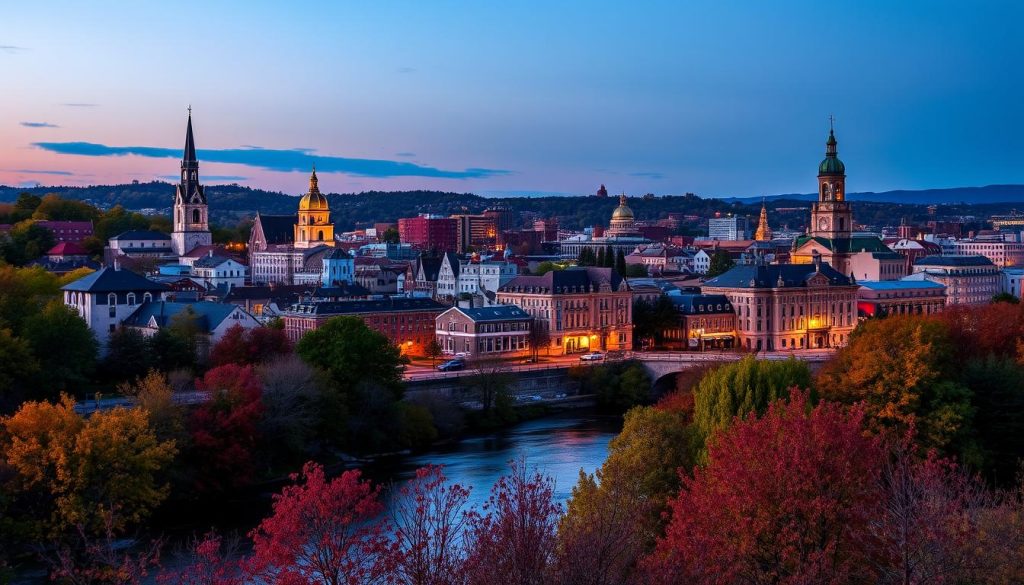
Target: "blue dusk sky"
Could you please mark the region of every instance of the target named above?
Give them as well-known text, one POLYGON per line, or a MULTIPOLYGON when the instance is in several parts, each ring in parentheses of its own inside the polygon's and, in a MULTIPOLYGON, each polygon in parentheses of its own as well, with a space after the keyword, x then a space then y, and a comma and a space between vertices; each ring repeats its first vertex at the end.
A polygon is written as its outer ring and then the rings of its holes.
POLYGON ((0 184, 102 184, 176 176, 190 103, 204 181, 237 183, 292 193, 304 192, 309 167, 316 162, 322 189, 333 192, 424 188, 486 194, 593 193, 602 182, 613 192, 722 196, 812 192, 828 129, 828 115, 834 114, 840 154, 847 167, 851 192, 1024 183, 1024 33, 1024 4, 1021 0, 769 2, 702 1, 458 2, 190 2, 17 2, 4 7, 0 21, 0 184))

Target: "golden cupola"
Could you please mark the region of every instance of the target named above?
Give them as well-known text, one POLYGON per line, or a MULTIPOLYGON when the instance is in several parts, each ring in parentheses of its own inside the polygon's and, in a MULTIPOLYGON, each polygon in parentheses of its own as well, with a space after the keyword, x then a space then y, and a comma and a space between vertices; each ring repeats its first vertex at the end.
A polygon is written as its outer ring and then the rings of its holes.
POLYGON ((317 175, 314 167, 309 182, 309 191, 300 198, 297 216, 297 222, 294 227, 294 244, 296 248, 309 248, 323 245, 334 246, 333 224, 330 223, 330 213, 327 199, 319 192, 317 175))
POLYGON ((300 198, 299 211, 329 211, 327 199, 320 193, 318 186, 318 179, 314 167, 309 180, 309 191, 300 198))

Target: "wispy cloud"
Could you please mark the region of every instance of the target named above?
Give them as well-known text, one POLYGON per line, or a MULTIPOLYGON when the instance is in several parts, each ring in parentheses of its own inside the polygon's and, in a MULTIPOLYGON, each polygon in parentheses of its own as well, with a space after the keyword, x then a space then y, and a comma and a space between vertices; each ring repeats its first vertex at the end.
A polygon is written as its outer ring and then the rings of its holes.
POLYGON ((408 66, 404 66, 397 69, 397 72, 401 74, 409 74, 414 73, 418 70, 416 68, 408 66))
MULTIPOLYGON (((306 171, 315 164, 317 171, 379 178, 400 177, 422 177, 460 179, 483 178, 511 174, 506 170, 471 168, 460 170, 446 170, 399 161, 351 158, 313 154, 309 149, 292 149, 286 150, 245 148, 234 149, 199 150, 197 154, 202 161, 217 163, 236 164, 273 171, 285 172, 306 171)), ((118 147, 86 142, 37 142, 32 145, 59 154, 100 157, 133 155, 154 158, 178 158, 181 154, 181 149, 139 146, 118 147)))
POLYGON ((396 155, 394 156, 401 157, 409 158, 417 156, 416 155, 416 154, 412 152, 399 152, 394 154, 396 155))
MULTIPOLYGON (((205 181, 216 182, 234 182, 245 181, 249 179, 249 177, 230 175, 201 175, 200 179, 205 181)), ((180 179, 180 175, 161 175, 157 178, 170 181, 176 181, 180 179)))
POLYGON ((11 54, 29 50, 25 47, 16 46, 12 45, 0 45, 0 52, 11 54))
POLYGON ((97 107, 99 104, 92 103, 72 102, 67 103, 63 103, 60 105, 67 107, 84 107, 82 108, 97 107))
POLYGON ((70 171, 50 170, 19 169, 16 169, 10 172, 25 174, 53 175, 64 176, 73 176, 76 174, 70 171))
POLYGON ((32 122, 24 121, 19 123, 22 126, 32 128, 59 128, 60 126, 46 122, 32 122))
POLYGON ((628 176, 635 177, 640 177, 654 179, 664 179, 664 174, 660 172, 647 171, 645 172, 634 172, 628 173, 628 176))

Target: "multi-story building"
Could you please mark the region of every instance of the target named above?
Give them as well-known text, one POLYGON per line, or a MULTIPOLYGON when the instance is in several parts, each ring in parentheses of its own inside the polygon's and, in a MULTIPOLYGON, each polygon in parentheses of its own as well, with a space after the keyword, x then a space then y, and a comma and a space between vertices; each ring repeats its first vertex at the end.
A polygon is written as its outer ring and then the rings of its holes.
POLYGON ((790 264, 768 265, 761 263, 737 266, 723 274, 705 282, 701 292, 724 295, 731 301, 737 317, 737 333, 739 342, 744 349, 759 351, 811 349, 844 346, 856 325, 856 307, 858 286, 848 277, 838 272, 817 257, 812 264, 790 264))
POLYGON ((453 218, 427 214, 422 214, 417 217, 411 218, 402 218, 398 220, 398 229, 401 242, 412 244, 424 250, 440 252, 457 251, 459 246, 458 229, 458 220, 453 218))
POLYGON ((86 239, 93 235, 93 221, 69 221, 47 220, 39 220, 34 222, 34 225, 45 228, 52 232, 55 240, 59 243, 64 242, 80 244, 86 239))
POLYGON ((528 354, 530 350, 530 336, 534 318, 519 307, 512 305, 500 305, 490 307, 470 308, 454 307, 440 314, 436 319, 436 339, 445 353, 467 353, 474 357, 511 357, 528 354))
POLYGON ((62 241, 51 248, 44 256, 31 262, 29 266, 38 266, 49 272, 60 275, 85 267, 95 270, 100 268, 99 264, 91 260, 88 252, 76 243, 68 241, 62 241))
POLYGON ((927 280, 899 280, 897 281, 859 281, 857 300, 858 316, 863 317, 871 317, 893 315, 926 315, 940 312, 946 305, 945 285, 927 280))
POLYGON ((483 214, 476 215, 462 214, 460 215, 452 215, 451 218, 457 221, 458 252, 464 253, 474 250, 485 250, 494 249, 497 243, 498 228, 496 216, 483 214))
POLYGON ((326 302, 299 302, 282 313, 286 335, 295 343, 308 331, 319 328, 329 319, 340 316, 351 316, 361 318, 368 327, 386 335, 393 344, 401 349, 403 354, 418 356, 425 355, 427 346, 435 337, 436 317, 449 308, 429 298, 390 297, 385 299, 326 302))
POLYGON ((112 263, 119 257, 139 258, 172 259, 176 258, 171 239, 166 233, 149 230, 131 230, 109 238, 105 256, 107 257, 108 263, 112 263))
POLYGON ((941 255, 943 251, 941 246, 931 241, 901 238, 886 241, 887 246, 892 250, 904 257, 903 271, 905 276, 913 273, 913 264, 919 258, 932 255, 941 255))
POLYGON ((662 332, 662 336, 668 348, 688 350, 727 349, 734 347, 737 335, 736 326, 737 318, 730 301, 725 295, 715 294, 676 294, 666 296, 673 304, 678 314, 677 321, 666 325, 662 332))
POLYGON ((235 287, 243 286, 247 278, 248 267, 232 259, 221 256, 215 256, 211 251, 208 255, 195 261, 192 265, 191 276, 196 280, 202 283, 208 288, 214 288, 222 286, 235 287))
POLYGON ((988 303, 1001 289, 1001 278, 999 270, 988 257, 978 255, 970 256, 929 256, 918 259, 914 265, 914 273, 904 278, 904 280, 929 280, 944 285, 946 289, 946 304, 951 305, 975 305, 988 303))
POLYGON ((436 293, 439 298, 455 299, 463 294, 493 296, 500 288, 518 275, 518 266, 512 262, 493 260, 481 260, 478 254, 465 261, 454 254, 445 254, 442 260, 437 280, 436 293))
POLYGON ((516 305, 535 318, 540 330, 547 332, 551 351, 557 355, 598 350, 624 350, 632 348, 632 293, 626 281, 612 268, 587 267, 574 267, 569 269, 551 271, 541 276, 518 276, 500 288, 496 297, 499 303, 516 305))
POLYGON ((955 240, 955 255, 981 255, 989 258, 996 267, 1001 268, 1024 266, 1024 245, 1015 234, 1005 233, 996 235, 980 236, 970 239, 955 240))
POLYGON ((619 199, 619 206, 613 211, 608 229, 604 232, 594 231, 573 236, 560 241, 559 246, 562 257, 577 258, 584 249, 589 249, 596 257, 602 250, 611 252, 616 255, 621 251, 623 255, 630 253, 639 246, 645 246, 653 243, 642 236, 636 227, 634 212, 626 205, 626 195, 621 195, 619 199))
POLYGON ((1024 283, 1024 268, 1006 268, 1002 270, 1001 288, 1000 292, 1009 294, 1019 299, 1022 297, 1022 283, 1024 283))
POLYGON ((719 217, 709 218, 708 223, 708 238, 714 240, 746 240, 750 235, 749 223, 746 217, 734 216, 728 216, 726 217, 719 217))
POLYGON ((100 345, 101 349, 105 348, 110 334, 144 302, 156 300, 169 288, 130 271, 106 267, 83 277, 62 287, 64 304, 76 310, 89 326, 100 345))

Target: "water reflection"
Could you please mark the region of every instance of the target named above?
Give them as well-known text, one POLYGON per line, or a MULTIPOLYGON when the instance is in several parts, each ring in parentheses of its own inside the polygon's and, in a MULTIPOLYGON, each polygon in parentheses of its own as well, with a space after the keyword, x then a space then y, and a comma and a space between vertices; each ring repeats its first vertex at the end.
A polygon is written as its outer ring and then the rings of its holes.
POLYGON ((509 460, 525 455, 529 467, 535 468, 555 479, 555 499, 560 504, 564 504, 577 480, 580 468, 591 474, 606 459, 608 443, 621 429, 621 417, 609 417, 592 414, 571 413, 525 422, 495 434, 467 438, 455 444, 421 455, 381 460, 364 469, 365 475, 377 481, 399 486, 415 476, 415 469, 429 464, 444 465, 448 480, 471 488, 470 503, 478 506, 485 502, 494 483, 507 472, 509 460))

